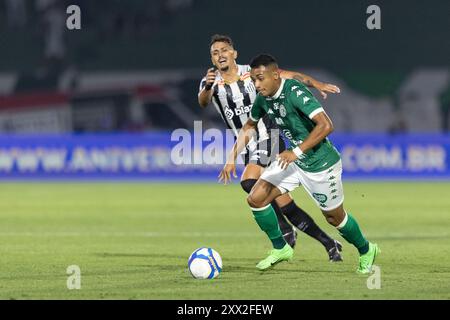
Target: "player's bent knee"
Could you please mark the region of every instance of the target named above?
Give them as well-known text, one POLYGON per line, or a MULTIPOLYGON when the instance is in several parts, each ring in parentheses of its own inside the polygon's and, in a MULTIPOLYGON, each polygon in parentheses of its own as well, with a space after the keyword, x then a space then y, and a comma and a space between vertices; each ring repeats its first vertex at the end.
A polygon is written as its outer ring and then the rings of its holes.
POLYGON ((250 207, 254 208, 258 208, 257 202, 255 201, 254 200, 251 195, 251 194, 247 196, 247 202, 250 207))
POLYGON ((265 206, 264 200, 260 200, 255 198, 251 193, 247 198, 247 202, 250 207, 253 208, 261 208, 265 206))

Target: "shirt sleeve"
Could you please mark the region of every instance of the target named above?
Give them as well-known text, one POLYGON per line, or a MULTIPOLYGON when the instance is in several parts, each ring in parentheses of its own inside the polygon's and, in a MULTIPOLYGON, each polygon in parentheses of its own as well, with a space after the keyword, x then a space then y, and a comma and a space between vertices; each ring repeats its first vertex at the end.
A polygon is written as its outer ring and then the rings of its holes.
POLYGON ((259 95, 257 95, 252 107, 250 114, 250 119, 255 122, 258 122, 266 113, 265 109, 263 107, 263 98, 259 95))
POLYGON ((320 103, 308 89, 305 86, 295 85, 291 87, 291 94, 290 98, 293 103, 294 107, 306 115, 311 119, 320 112, 324 112, 324 110, 320 103))

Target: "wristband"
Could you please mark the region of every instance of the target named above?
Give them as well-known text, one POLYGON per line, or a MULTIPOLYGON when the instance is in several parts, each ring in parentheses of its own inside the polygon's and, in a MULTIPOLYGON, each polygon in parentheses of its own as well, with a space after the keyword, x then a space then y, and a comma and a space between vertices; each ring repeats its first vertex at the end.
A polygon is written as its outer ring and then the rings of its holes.
POLYGON ((297 158, 301 158, 304 153, 303 152, 300 148, 301 147, 297 147, 292 150, 297 157, 297 158))

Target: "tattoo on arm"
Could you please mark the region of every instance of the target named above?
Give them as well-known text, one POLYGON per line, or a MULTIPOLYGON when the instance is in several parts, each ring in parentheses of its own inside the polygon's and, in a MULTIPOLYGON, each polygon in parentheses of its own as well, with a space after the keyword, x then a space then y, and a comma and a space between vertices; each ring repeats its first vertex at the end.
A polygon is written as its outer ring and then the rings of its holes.
POLYGON ((308 86, 312 86, 312 81, 311 83, 310 79, 306 79, 306 78, 298 74, 295 74, 293 78, 303 83, 308 86))

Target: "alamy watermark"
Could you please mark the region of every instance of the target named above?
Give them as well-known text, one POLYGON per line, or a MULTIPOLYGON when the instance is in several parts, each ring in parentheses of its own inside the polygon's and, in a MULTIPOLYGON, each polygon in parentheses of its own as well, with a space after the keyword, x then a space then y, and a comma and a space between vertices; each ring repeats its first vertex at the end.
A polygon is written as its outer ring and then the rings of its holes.
MULTIPOLYGON (((171 154, 171 160, 174 165, 223 165, 227 162, 227 157, 233 146, 236 138, 235 131, 229 129, 224 131, 213 128, 203 131, 202 121, 195 121, 193 133, 186 129, 177 129, 172 132, 171 137, 171 141, 177 143, 172 147, 171 154)), ((236 160, 236 164, 243 164, 245 155, 248 153, 248 161, 265 161, 269 162, 270 157, 276 156, 280 151, 279 147, 280 129, 268 129, 267 131, 263 130, 250 130, 248 134, 250 142, 243 151, 242 156, 238 156, 236 160)), ((290 133, 286 129, 285 136, 289 137, 290 133)))
POLYGON ((369 290, 377 289, 381 289, 381 268, 378 266, 374 265, 373 264, 372 269, 373 274, 369 276, 366 283, 369 290))
POLYGON ((66 20, 66 25, 67 29, 72 30, 80 30, 81 28, 81 10, 79 6, 75 5, 71 5, 67 7, 66 12, 69 15, 66 20))
MULTIPOLYGON (((72 30, 81 30, 81 8, 77 5, 69 5, 66 10, 66 13, 69 15, 66 20, 66 25, 67 29, 72 30)), ((366 8, 366 13, 371 15, 366 19, 366 25, 369 30, 381 30, 381 8, 377 5, 371 5, 366 8)))
POLYGON ((371 5, 367 7, 366 13, 371 15, 367 18, 366 23, 366 25, 369 30, 380 30, 381 28, 381 10, 379 6, 377 5, 371 5))
POLYGON ((69 276, 67 279, 66 284, 68 289, 71 290, 77 290, 81 289, 81 270, 79 266, 77 265, 71 265, 67 267, 66 272, 69 276))

